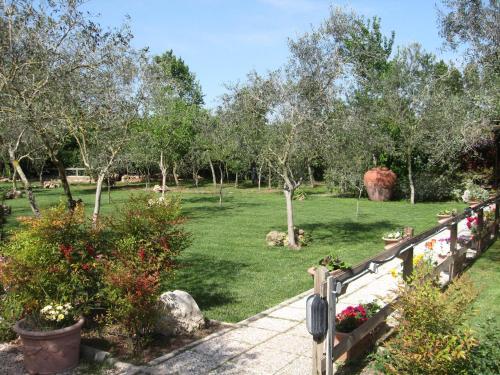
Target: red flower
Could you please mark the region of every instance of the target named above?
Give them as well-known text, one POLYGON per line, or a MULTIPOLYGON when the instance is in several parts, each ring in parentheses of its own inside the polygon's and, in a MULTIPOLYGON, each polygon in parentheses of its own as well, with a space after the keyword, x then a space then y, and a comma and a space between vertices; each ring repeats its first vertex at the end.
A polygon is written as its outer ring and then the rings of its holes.
POLYGON ((73 251, 73 247, 70 245, 60 244, 59 247, 59 249, 62 254, 68 261, 71 260, 71 254, 73 251))
POLYGON ((86 263, 84 264, 82 264, 81 268, 86 271, 88 271, 90 269, 90 265, 86 263))
POLYGON ((145 257, 145 252, 144 248, 140 248, 138 252, 138 255, 141 261, 144 261, 145 257))
POLYGON ((87 252, 89 256, 94 257, 95 257, 95 251, 94 247, 90 244, 86 244, 86 246, 85 247, 87 252))

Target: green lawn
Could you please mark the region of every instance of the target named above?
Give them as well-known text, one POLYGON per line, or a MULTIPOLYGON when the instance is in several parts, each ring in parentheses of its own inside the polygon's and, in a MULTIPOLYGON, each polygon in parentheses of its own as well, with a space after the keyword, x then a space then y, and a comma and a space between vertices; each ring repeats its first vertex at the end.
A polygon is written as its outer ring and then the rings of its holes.
POLYGON ((488 318, 494 318, 496 330, 500 332, 500 287, 500 240, 498 240, 477 260, 467 272, 480 292, 478 299, 474 302, 474 308, 476 313, 470 320, 473 329, 477 330, 480 336, 484 333, 480 325, 486 322, 488 318))
MULTIPOLYGON (((165 290, 182 289, 192 294, 208 318, 234 322, 248 317, 312 287, 312 282, 305 270, 331 251, 337 252, 347 261, 355 263, 382 250, 381 236, 385 231, 404 226, 413 226, 417 233, 436 224, 436 211, 447 208, 463 209, 463 205, 455 203, 422 203, 412 206, 406 202, 390 202, 380 203, 361 200, 359 218, 355 219, 356 199, 334 198, 325 193, 325 189, 321 187, 310 190, 306 201, 295 201, 295 224, 312 235, 313 243, 299 251, 292 251, 285 248, 267 248, 264 236, 271 230, 286 230, 285 200, 280 192, 259 191, 252 188, 226 188, 223 207, 218 207, 218 197, 208 186, 198 190, 190 188, 181 192, 184 214, 188 217, 187 228, 192 233, 193 245, 182 254, 180 261, 181 267, 174 280, 165 282, 165 290)), ((112 203, 108 204, 107 194, 103 195, 103 214, 114 213, 114 205, 123 203, 134 189, 117 186, 112 193, 112 203)), ((61 196, 61 190, 36 190, 36 196, 41 208, 57 203, 61 196)), ((94 192, 91 186, 73 187, 75 197, 82 198, 91 212, 94 192)), ((13 216, 30 214, 26 199, 7 201, 13 208, 13 216)), ((8 227, 12 229, 16 225, 14 219, 9 219, 8 227)))

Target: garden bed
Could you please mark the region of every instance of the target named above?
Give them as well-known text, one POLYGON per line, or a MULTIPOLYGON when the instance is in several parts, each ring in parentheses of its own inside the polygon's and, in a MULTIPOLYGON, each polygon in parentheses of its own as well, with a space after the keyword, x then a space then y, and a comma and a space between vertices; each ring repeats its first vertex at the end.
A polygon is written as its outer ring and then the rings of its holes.
POLYGON ((82 344, 110 353, 116 359, 136 365, 142 365, 154 359, 183 347, 193 342, 223 329, 231 327, 231 325, 221 322, 212 320, 207 323, 206 327, 190 335, 181 335, 173 337, 169 337, 161 335, 154 335, 151 341, 138 351, 140 352, 133 354, 131 342, 117 330, 119 329, 115 326, 106 327, 104 331, 100 332, 93 330, 82 333, 82 344))

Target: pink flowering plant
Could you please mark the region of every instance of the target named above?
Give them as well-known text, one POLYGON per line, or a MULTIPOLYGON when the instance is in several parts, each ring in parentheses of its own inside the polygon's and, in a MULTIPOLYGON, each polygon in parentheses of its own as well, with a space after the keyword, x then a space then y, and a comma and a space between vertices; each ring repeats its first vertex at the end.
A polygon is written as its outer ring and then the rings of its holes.
POLYGON ((357 328, 365 322, 379 311, 381 307, 375 302, 364 304, 360 304, 356 306, 349 306, 338 314, 337 313, 336 320, 336 329, 338 332, 347 333, 351 332, 357 328))

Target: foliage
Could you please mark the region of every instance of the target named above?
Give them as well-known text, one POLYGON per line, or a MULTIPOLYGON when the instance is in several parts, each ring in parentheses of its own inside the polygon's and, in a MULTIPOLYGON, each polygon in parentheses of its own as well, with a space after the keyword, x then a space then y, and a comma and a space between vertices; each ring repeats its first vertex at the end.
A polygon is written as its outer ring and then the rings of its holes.
POLYGON ((466 372, 468 374, 483 375, 490 374, 492 375, 500 373, 500 332, 497 328, 498 316, 494 317, 491 317, 481 324, 479 328, 485 333, 478 341, 478 344, 472 349, 466 372))
POLYGON ((0 282, 7 292, 2 303, 0 315, 11 322, 30 314, 37 313, 42 307, 55 301, 72 304, 75 308, 75 313, 88 313, 99 305, 102 295, 100 291, 102 272, 102 261, 107 252, 107 248, 103 229, 91 229, 85 219, 83 206, 77 206, 74 211, 67 211, 62 202, 59 206, 46 210, 41 218, 21 218, 23 227, 14 233, 7 243, 2 248, 2 253, 5 257, 0 266, 0 282))
POLYGON ((327 268, 330 272, 336 270, 346 270, 351 269, 352 265, 343 260, 336 254, 330 254, 319 260, 318 264, 327 268))
POLYGON ((465 276, 455 280, 443 293, 439 284, 432 275, 432 266, 425 263, 418 263, 408 285, 399 285, 399 299, 396 304, 396 318, 398 323, 395 336, 389 340, 381 354, 376 355, 377 365, 387 373, 400 374, 444 374, 465 373, 477 342, 471 332, 462 325, 464 319, 470 311, 472 303, 477 295, 477 291, 471 284, 471 280, 465 276))
POLYGON ((118 216, 110 220, 109 225, 112 229, 114 248, 112 257, 105 263, 103 279, 104 285, 104 293, 108 302, 113 307, 108 310, 108 318, 112 321, 120 324, 134 341, 134 346, 137 350, 143 340, 148 338, 154 328, 158 298, 161 293, 161 277, 169 275, 173 270, 175 259, 189 244, 189 237, 180 227, 183 221, 180 215, 180 200, 176 198, 154 198, 150 195, 132 195, 118 216))
POLYGON ((379 311, 381 307, 375 302, 364 304, 360 304, 356 306, 349 306, 338 314, 337 313, 335 325, 336 330, 340 332, 347 333, 351 332, 357 328, 365 322, 379 311))
POLYGON ((34 312, 26 317, 22 328, 33 331, 48 331, 68 327, 74 324, 78 317, 72 312, 73 308, 70 303, 60 304, 52 303, 45 306, 39 311, 34 312))
POLYGON ((387 232, 384 233, 382 238, 385 239, 402 239, 403 237, 403 230, 399 229, 393 231, 387 232))
POLYGON ((437 215, 442 216, 456 216, 457 214, 457 210, 455 209, 443 209, 445 210, 440 210, 437 214, 437 215))
POLYGON ((466 203, 473 201, 483 201, 488 199, 489 195, 488 191, 480 186, 476 184, 471 180, 467 180, 464 185, 465 189, 462 194, 461 199, 466 203))

